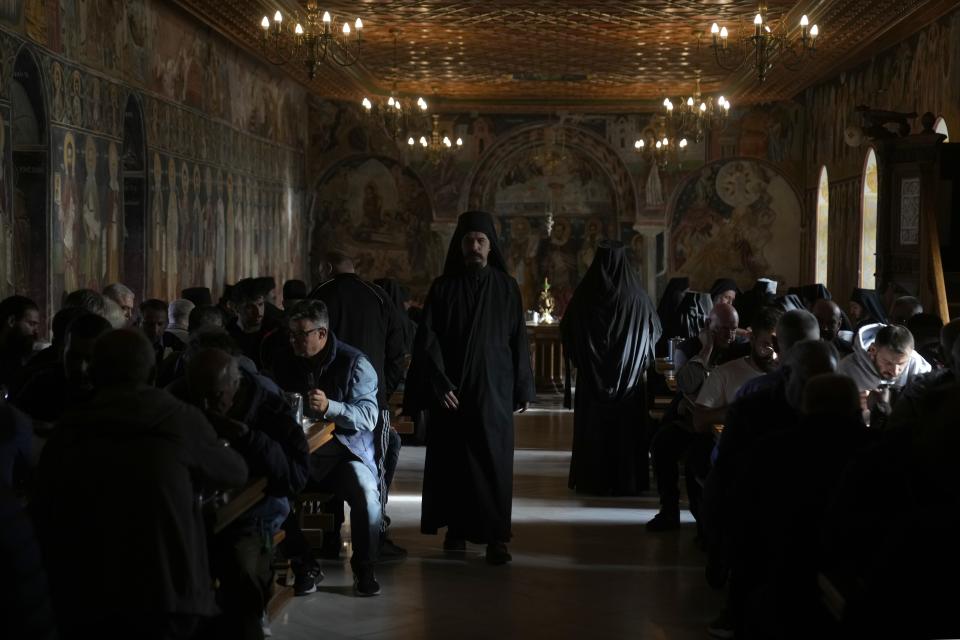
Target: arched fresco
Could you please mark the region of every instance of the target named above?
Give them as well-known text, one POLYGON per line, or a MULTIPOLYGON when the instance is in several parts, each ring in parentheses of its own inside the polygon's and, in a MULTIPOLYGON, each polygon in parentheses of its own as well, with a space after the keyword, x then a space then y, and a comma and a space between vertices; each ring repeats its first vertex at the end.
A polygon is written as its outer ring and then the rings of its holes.
POLYGON ((668 210, 669 240, 669 270, 671 274, 689 276, 692 288, 706 290, 716 277, 733 277, 743 289, 750 286, 759 277, 772 277, 784 286, 800 285, 801 201, 795 189, 781 173, 768 163, 748 158, 734 158, 709 163, 686 179, 675 194, 668 210))

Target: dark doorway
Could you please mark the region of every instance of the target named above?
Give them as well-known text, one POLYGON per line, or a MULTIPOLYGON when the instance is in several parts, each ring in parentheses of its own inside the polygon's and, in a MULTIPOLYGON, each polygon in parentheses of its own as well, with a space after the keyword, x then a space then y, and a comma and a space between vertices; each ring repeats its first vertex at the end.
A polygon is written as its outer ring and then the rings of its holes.
POLYGON ((49 173, 48 150, 48 130, 42 77, 34 56, 27 48, 21 48, 15 62, 10 91, 11 107, 13 206, 12 267, 15 293, 31 297, 38 305, 45 323, 49 321, 48 312, 51 308, 49 268, 50 256, 49 243, 48 191, 49 173))
POLYGON ((124 117, 123 145, 122 150, 124 231, 122 243, 122 268, 121 280, 134 291, 138 300, 143 300, 146 292, 146 190, 145 147, 142 109, 136 97, 131 94, 127 102, 124 117))

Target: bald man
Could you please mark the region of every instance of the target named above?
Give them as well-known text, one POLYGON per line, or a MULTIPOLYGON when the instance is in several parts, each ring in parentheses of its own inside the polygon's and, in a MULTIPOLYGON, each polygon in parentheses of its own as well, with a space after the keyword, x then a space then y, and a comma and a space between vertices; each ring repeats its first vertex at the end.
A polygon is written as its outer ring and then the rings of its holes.
POLYGON ((689 339, 680 345, 676 353, 678 394, 662 421, 662 425, 651 441, 651 452, 660 500, 660 512, 646 524, 648 531, 665 531, 679 528, 679 460, 685 456, 686 460, 685 474, 690 510, 695 516, 702 490, 697 479, 704 477, 709 469, 710 453, 713 447, 713 435, 707 426, 697 431, 693 420, 696 400, 710 372, 721 364, 750 355, 750 342, 738 342, 739 315, 732 305, 721 303, 714 306, 710 313, 705 327, 696 338, 689 339))
POLYGON ((220 584, 217 597, 222 613, 214 622, 216 637, 245 638, 257 637, 261 630, 261 615, 270 596, 272 538, 290 511, 289 498, 304 488, 309 470, 309 450, 301 427, 287 409, 283 398, 259 385, 255 376, 242 372, 234 356, 220 349, 209 348, 190 354, 185 380, 190 401, 204 412, 221 437, 243 456, 252 476, 266 478, 265 498, 218 534, 213 550, 212 569, 220 584))
POLYGON ((853 349, 852 343, 841 338, 840 333, 842 322, 842 312, 839 306, 831 300, 820 299, 812 306, 812 312, 819 324, 820 330, 820 339, 833 344, 842 356, 852 353, 853 349))

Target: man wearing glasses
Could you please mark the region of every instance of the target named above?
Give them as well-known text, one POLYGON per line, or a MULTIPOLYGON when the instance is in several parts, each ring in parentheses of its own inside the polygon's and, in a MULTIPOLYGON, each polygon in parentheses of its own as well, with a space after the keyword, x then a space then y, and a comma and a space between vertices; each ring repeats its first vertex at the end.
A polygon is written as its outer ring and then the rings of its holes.
MULTIPOLYGON (((353 554, 351 559, 357 596, 378 595, 380 588, 373 571, 379 539, 382 513, 380 503, 374 436, 378 415, 377 374, 367 358, 357 349, 338 340, 329 327, 330 322, 326 305, 320 300, 302 300, 290 310, 288 322, 290 349, 279 355, 274 366, 274 377, 283 391, 301 393, 304 399, 304 414, 312 419, 333 422, 336 426, 333 439, 312 454, 308 491, 330 491, 350 505, 353 554)), ((286 551, 295 573, 295 593, 300 596, 314 591, 323 574, 293 516, 287 521, 286 551)))

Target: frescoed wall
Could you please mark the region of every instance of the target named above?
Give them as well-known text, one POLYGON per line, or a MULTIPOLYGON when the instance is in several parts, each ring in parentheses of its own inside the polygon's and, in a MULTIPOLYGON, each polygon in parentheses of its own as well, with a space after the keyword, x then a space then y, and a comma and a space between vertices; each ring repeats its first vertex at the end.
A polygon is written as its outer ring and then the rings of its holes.
MULTIPOLYGON (((11 109, 17 110, 19 83, 11 81, 16 54, 27 49, 36 58, 42 80, 39 99, 45 108, 48 222, 52 240, 48 249, 51 289, 40 294, 15 272, 31 268, 8 257, 17 253, 4 250, 0 267, 0 296, 15 291, 45 296, 56 309, 62 293, 78 287, 102 288, 107 282, 124 281, 125 253, 140 252, 146 270, 141 282, 128 283, 143 295, 171 299, 187 286, 208 285, 217 297, 225 282, 271 274, 281 281, 292 277, 303 277, 307 261, 302 216, 305 182, 303 150, 306 143, 306 93, 302 87, 277 75, 169 4, 143 0, 59 0, 0 3, 0 246, 27 246, 24 230, 17 233, 11 214, 17 190, 15 158, 11 154, 11 109), (133 245, 125 227, 125 180, 143 180, 140 244, 133 245), (131 148, 125 126, 139 119, 138 148, 131 148), (133 155, 143 159, 134 171, 133 155)), ((12 113, 15 129, 25 123, 12 113)))
POLYGON ((801 203, 797 194, 781 173, 767 163, 742 158, 717 161, 705 166, 680 187, 670 212, 670 274, 690 276, 692 288, 706 291, 716 277, 732 277, 745 290, 759 277, 769 277, 788 286, 797 286, 800 275, 800 250, 796 239, 801 220, 801 203))

